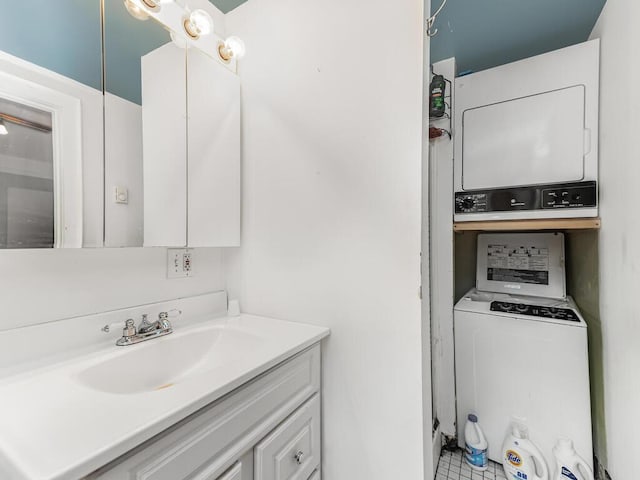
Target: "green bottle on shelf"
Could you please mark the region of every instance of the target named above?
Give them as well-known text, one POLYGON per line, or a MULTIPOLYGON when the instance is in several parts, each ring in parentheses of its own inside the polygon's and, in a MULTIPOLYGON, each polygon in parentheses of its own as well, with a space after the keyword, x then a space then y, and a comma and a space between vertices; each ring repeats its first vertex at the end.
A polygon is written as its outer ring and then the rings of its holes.
POLYGON ((434 75, 430 85, 430 111, 429 116, 438 118, 444 116, 446 108, 445 99, 446 82, 443 75, 434 75))

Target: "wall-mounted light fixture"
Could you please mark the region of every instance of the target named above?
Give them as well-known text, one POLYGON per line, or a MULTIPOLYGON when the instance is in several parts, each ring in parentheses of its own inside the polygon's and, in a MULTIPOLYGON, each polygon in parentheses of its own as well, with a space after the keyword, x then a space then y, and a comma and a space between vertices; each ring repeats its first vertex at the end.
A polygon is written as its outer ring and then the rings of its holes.
POLYGON ((173 44, 182 49, 188 49, 190 46, 188 41, 186 37, 173 31, 170 31, 170 37, 173 44))
POLYGON ((188 36, 193 39, 197 39, 201 36, 207 35, 213 32, 213 21, 210 15, 205 11, 198 8, 183 18, 183 23, 184 29, 188 36))
POLYGON ((212 57, 216 57, 216 49, 220 61, 227 65, 230 70, 235 71, 235 65, 230 62, 244 57, 246 49, 244 43, 239 37, 231 36, 224 41, 218 36, 214 35, 214 23, 210 14, 204 9, 190 10, 186 2, 182 0, 123 0, 126 8, 132 16, 140 20, 145 20, 152 17, 164 26, 170 33, 172 42, 180 48, 196 47, 212 57), (199 42, 198 40, 211 34, 214 38, 199 42), (173 4, 170 8, 162 9, 162 4, 173 4))
POLYGON ((1 117, 0 119, 0 135, 8 135, 9 132, 8 131, 5 124, 3 119, 1 117))
POLYGON ((161 4, 164 3, 169 3, 168 1, 158 0, 141 0, 141 1, 149 10, 153 11, 157 11, 161 8, 161 4))
POLYGON ((124 0, 124 3, 127 10, 132 16, 138 20, 144 21, 148 19, 149 17, 148 13, 138 4, 133 0, 124 0))
POLYGON ((162 4, 172 3, 175 0, 124 0, 125 7, 133 17, 139 20, 148 20, 150 11, 156 13, 160 11, 162 4))
POLYGON ((230 62, 232 58, 238 59, 243 58, 246 52, 246 48, 244 42, 240 38, 235 36, 230 36, 225 41, 220 43, 218 47, 218 51, 221 59, 226 63, 230 62))

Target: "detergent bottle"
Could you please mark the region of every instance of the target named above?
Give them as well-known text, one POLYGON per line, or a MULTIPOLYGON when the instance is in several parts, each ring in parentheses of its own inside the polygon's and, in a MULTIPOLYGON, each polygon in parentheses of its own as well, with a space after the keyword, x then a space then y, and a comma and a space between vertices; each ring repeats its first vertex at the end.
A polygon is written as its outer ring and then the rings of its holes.
POLYGON ((550 480, 548 467, 540 450, 529 440, 528 429, 523 423, 513 421, 509 432, 506 437, 503 446, 503 466, 507 480, 550 480))
POLYGON ((469 414, 464 430, 465 450, 464 457, 466 462, 473 470, 484 471, 488 469, 488 456, 487 458, 488 443, 484 434, 478 423, 477 415, 469 414))
POLYGON ((578 455, 574 447, 572 440, 565 438, 560 438, 553 449, 553 453, 556 458, 556 470, 554 480, 594 480, 593 472, 584 459, 578 455))

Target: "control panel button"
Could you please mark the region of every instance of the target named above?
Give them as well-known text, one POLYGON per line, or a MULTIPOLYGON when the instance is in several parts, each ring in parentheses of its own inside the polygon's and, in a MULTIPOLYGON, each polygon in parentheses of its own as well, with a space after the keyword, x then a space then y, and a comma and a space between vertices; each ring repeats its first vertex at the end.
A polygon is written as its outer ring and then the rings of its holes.
POLYGON ((462 200, 462 207, 465 209, 472 209, 475 205, 476 203, 474 199, 470 197, 468 197, 462 200))

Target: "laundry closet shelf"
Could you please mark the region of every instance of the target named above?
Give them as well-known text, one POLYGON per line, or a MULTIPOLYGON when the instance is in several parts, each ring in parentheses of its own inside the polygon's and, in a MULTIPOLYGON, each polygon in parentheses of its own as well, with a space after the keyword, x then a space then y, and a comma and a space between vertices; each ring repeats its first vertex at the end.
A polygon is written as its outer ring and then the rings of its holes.
POLYGON ((522 220, 481 221, 463 222, 455 222, 453 225, 454 232, 477 231, 511 231, 534 230, 598 230, 601 226, 601 222, 600 218, 570 218, 568 219, 544 219, 522 220))

